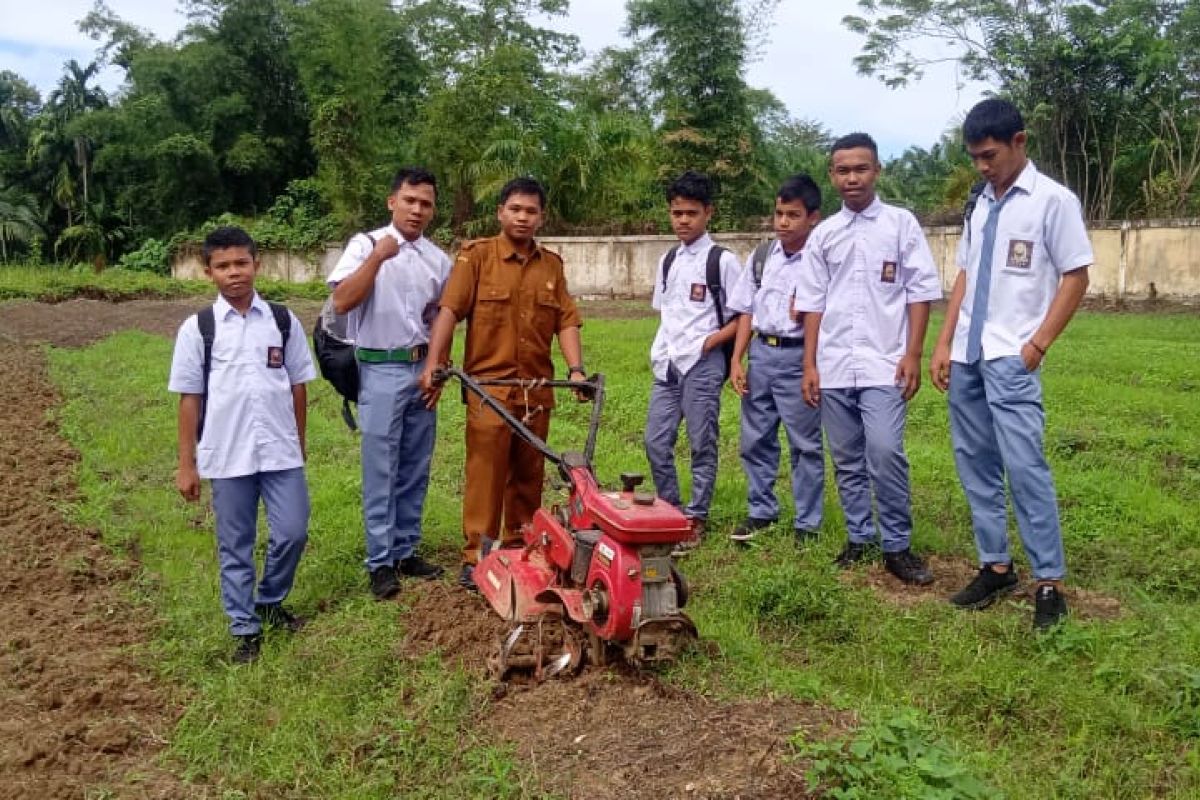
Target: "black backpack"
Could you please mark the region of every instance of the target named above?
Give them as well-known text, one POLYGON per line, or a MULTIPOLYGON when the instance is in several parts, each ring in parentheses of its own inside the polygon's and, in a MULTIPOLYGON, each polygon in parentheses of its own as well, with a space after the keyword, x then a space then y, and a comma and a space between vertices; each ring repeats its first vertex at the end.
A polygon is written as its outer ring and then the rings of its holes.
POLYGON ((355 342, 347 336, 347 315, 336 313, 331 296, 322 308, 313 329, 313 344, 319 370, 323 378, 329 382, 342 398, 342 418, 351 430, 358 430, 349 403, 357 403, 359 390, 359 369, 355 353, 355 342))
MULTIPOLYGON (((360 386, 359 368, 355 352, 355 341, 348 336, 348 315, 336 313, 331 296, 325 303, 313 329, 313 344, 319 370, 323 378, 328 381, 342 398, 342 417, 352 432, 358 429, 350 406, 351 402, 357 404, 360 386)), ((376 239, 368 233, 363 233, 374 248, 376 239)))
MULTIPOLYGON (((721 283, 720 262, 725 249, 715 244, 709 248, 706 264, 706 284, 713 301, 718 323, 718 330, 725 326, 725 293, 721 283)), ((669 272, 681 245, 668 251, 664 258, 662 268, 662 290, 666 290, 669 272)), ((735 339, 731 339, 722 346, 724 358, 724 378, 729 378, 735 339)))
MULTIPOLYGON (((215 312, 211 305, 197 313, 197 321, 203 344, 203 388, 197 432, 197 442, 202 436, 206 416, 209 381, 212 363, 212 353, 215 336, 215 312)), ((285 355, 291 329, 291 315, 285 305, 267 301, 281 336, 281 347, 285 355)))

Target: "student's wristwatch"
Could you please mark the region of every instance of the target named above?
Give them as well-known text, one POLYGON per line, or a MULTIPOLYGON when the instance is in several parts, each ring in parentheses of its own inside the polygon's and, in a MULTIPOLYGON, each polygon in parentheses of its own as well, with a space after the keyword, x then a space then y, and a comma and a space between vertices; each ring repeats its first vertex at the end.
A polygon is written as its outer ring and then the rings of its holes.
POLYGON ((583 364, 568 366, 568 379, 571 374, 573 374, 577 372, 586 376, 586 370, 583 364))

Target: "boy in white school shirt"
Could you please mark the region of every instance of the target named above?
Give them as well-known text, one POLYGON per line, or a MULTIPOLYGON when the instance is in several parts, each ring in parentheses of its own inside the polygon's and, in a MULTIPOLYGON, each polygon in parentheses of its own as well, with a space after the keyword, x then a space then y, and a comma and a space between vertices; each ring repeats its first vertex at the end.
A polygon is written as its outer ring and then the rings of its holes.
POLYGON ((821 437, 820 412, 806 404, 797 389, 802 380, 804 354, 803 321, 791 310, 797 271, 802 268, 802 253, 809 236, 821 217, 821 191, 810 176, 802 173, 789 177, 781 186, 775 198, 774 227, 776 238, 752 253, 730 295, 729 308, 740 313, 729 384, 741 398, 740 454, 748 485, 748 516, 731 532, 731 540, 743 544, 752 540, 758 531, 775 523, 780 508, 775 492, 780 456, 779 429, 782 423, 789 445, 794 537, 798 546, 816 536, 823 519, 824 489, 824 456, 821 437), (749 370, 740 362, 748 351, 749 370))
POLYGON ((848 542, 835 562, 844 569, 871 556, 876 536, 872 505, 878 509, 878 525, 885 568, 906 584, 925 585, 934 581, 931 572, 910 547, 912 524, 908 463, 903 447, 907 403, 919 390, 922 352, 931 301, 941 298, 939 279, 927 241, 911 212, 880 202, 874 190, 881 168, 875 141, 865 133, 853 133, 836 140, 831 149, 830 177, 843 202, 842 210, 819 225, 808 240, 798 276, 794 309, 805 314, 805 357, 802 392, 807 403, 820 408, 848 530, 848 542))
POLYGON ((1011 493, 1020 534, 1036 583, 1033 624, 1036 630, 1050 629, 1068 612, 1061 588, 1066 568, 1054 483, 1043 450, 1045 418, 1039 369, 1044 356, 1068 324, 1086 290, 1093 254, 1078 200, 1072 192, 1039 172, 1027 158, 1025 125, 1018 109, 1006 100, 991 98, 978 103, 964 119, 963 133, 969 155, 987 183, 965 227, 956 259, 959 268, 930 366, 931 378, 937 389, 948 391, 951 431, 957 470, 972 513, 974 534, 981 568, 975 579, 950 600, 956 607, 982 610, 1016 587, 1018 580, 1008 547, 1005 483, 1011 493))
POLYGON ((736 256, 715 243, 706 230, 714 211, 712 181, 704 174, 688 170, 669 184, 666 194, 672 229, 680 243, 662 256, 658 264, 651 307, 660 312, 661 321, 650 351, 653 381, 644 438, 645 449, 658 496, 678 507, 691 521, 692 537, 676 547, 679 556, 698 546, 704 535, 717 475, 720 397, 726 374, 725 343, 731 343, 736 333, 736 314, 725 308, 727 294, 737 277, 740 265, 736 256), (674 450, 681 422, 686 424, 691 456, 691 501, 683 505, 676 471, 674 450))
POLYGON ((254 282, 259 265, 255 243, 245 231, 232 226, 211 231, 203 243, 204 269, 220 293, 212 308, 190 317, 179 328, 167 388, 180 395, 178 418, 179 459, 175 485, 186 500, 199 501, 201 478, 211 480, 216 526, 222 602, 237 642, 233 660, 243 663, 255 660, 260 652, 263 624, 295 632, 305 623, 282 605, 289 592, 308 537, 309 498, 305 474, 306 383, 317 377, 300 322, 286 308, 265 302, 255 291, 254 282), (270 534, 261 578, 257 582, 254 556, 259 498, 265 506, 270 534), (212 328, 209 348, 204 340, 205 316, 212 328))

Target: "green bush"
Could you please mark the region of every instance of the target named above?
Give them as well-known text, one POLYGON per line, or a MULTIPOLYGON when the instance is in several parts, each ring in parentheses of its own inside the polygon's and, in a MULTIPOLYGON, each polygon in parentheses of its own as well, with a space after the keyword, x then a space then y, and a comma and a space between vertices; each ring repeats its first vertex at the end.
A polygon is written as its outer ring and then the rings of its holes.
POLYGON ((863 800, 886 797, 896 800, 1002 800, 1003 794, 974 777, 953 752, 937 742, 926 724, 922 722, 914 711, 908 710, 863 727, 851 739, 835 742, 808 742, 800 732, 792 738, 791 745, 796 756, 811 761, 807 776, 810 791, 822 791, 824 795, 839 800, 863 800))
POLYGON ((123 255, 118 262, 118 267, 132 271, 149 272, 165 276, 170 274, 170 259, 171 249, 167 243, 155 238, 149 238, 143 242, 138 249, 123 255))

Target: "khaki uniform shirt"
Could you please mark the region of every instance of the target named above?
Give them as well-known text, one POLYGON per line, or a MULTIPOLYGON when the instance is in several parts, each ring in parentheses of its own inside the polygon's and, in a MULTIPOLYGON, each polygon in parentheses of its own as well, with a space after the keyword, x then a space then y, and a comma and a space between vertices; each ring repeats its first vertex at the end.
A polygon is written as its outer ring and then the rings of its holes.
MULTIPOLYGON (((569 293, 560 256, 535 243, 530 257, 524 258, 504 235, 467 242, 460 250, 440 300, 440 306, 452 310, 458 320, 468 319, 463 369, 474 377, 501 379, 553 378, 551 347, 554 336, 565 329, 583 325, 576 304, 569 293)), ((526 403, 526 393, 518 387, 492 387, 488 393, 510 403, 526 403)), ((527 403, 548 408, 554 406, 554 390, 544 388, 528 391, 527 403)))

